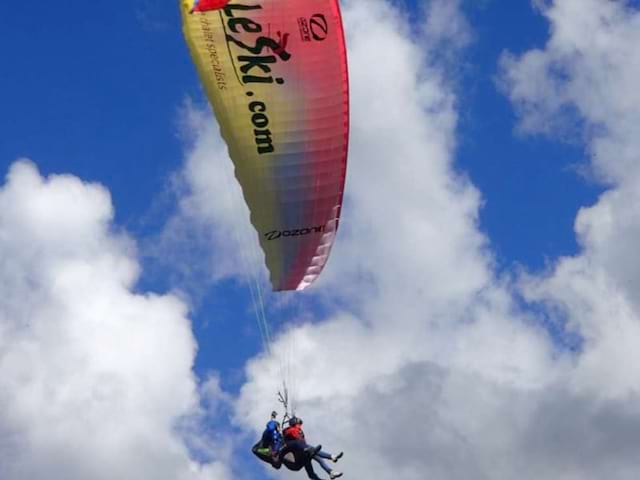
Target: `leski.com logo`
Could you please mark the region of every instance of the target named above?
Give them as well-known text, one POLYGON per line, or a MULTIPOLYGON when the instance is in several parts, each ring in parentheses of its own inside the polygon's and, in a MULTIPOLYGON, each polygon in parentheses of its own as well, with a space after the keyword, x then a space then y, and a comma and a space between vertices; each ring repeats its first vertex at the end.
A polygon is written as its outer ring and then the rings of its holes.
POLYGON ((275 73, 278 63, 287 62, 291 59, 291 54, 287 50, 289 34, 285 32, 275 31, 276 39, 272 37, 269 24, 266 28, 258 20, 263 5, 257 4, 248 5, 237 3, 233 3, 223 8, 225 27, 225 38, 229 51, 232 55, 234 67, 239 83, 245 87, 245 94, 247 98, 247 108, 253 128, 253 133, 257 154, 261 155, 274 153, 276 142, 269 127, 271 123, 269 107, 266 99, 259 99, 254 87, 284 85, 285 79, 275 73))
POLYGON ((304 17, 297 18, 302 41, 309 42, 313 40, 318 41, 324 41, 327 37, 329 32, 327 18, 322 14, 314 14, 308 19, 304 17))

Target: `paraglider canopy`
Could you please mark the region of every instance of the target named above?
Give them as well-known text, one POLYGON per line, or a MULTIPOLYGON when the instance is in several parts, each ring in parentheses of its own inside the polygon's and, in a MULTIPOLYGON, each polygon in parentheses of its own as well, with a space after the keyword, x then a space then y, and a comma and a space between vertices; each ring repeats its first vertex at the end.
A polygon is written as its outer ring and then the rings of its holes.
POLYGON ((262 249, 274 291, 302 290, 315 281, 327 262, 339 224, 346 174, 349 122, 349 110, 346 50, 338 0, 236 0, 229 2, 222 0, 180 0, 185 36, 208 98, 213 108, 239 183, 262 249))

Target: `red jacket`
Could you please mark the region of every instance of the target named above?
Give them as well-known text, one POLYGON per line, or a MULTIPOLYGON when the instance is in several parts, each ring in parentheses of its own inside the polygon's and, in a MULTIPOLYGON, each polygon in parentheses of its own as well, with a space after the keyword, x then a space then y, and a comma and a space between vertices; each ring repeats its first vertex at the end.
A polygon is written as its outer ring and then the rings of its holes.
POLYGON ((283 434, 285 441, 300 440, 305 441, 304 433, 300 425, 296 423, 296 425, 288 427, 284 429, 283 434))

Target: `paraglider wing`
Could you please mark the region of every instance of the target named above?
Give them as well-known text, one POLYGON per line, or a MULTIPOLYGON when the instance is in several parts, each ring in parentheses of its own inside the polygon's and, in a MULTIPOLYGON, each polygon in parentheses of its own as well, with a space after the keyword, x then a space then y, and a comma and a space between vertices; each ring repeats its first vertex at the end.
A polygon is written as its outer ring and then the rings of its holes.
POLYGON ((258 234, 274 290, 301 290, 313 282, 321 272, 328 258, 338 225, 345 181, 348 138, 348 84, 345 45, 338 0, 232 0, 221 8, 193 13, 194 0, 181 0, 184 33, 194 61, 219 124, 250 212, 251 221, 258 234))

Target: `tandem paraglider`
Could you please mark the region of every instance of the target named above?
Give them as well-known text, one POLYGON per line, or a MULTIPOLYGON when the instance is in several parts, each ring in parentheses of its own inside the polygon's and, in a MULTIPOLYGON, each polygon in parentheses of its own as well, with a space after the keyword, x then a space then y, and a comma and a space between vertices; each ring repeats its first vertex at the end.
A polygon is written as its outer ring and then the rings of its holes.
MULTIPOLYGON (((179 0, 185 37, 205 91, 216 117, 246 203, 263 253, 273 291, 300 291, 312 284, 326 265, 339 225, 346 174, 349 128, 349 95, 346 50, 339 0, 179 0)), ((337 462, 343 453, 334 456, 306 443, 300 419, 293 408, 290 419, 284 401, 286 427, 282 432, 274 414, 261 439, 252 449, 257 457, 276 468, 305 469, 311 479, 318 479, 311 464, 314 460, 334 479, 343 475, 331 469, 327 462, 337 462)), ((258 265, 252 265, 246 270, 255 276, 248 281, 265 350, 270 356, 279 354, 272 346, 270 331, 266 316, 258 265)), ((286 394, 289 373, 282 373, 282 382, 286 394)), ((256 244, 254 236, 248 240, 249 248, 256 244)), ((282 372, 291 371, 286 364, 282 372)))
POLYGON ((332 480, 341 477, 343 474, 330 467, 327 462, 337 463, 343 457, 343 452, 333 455, 322 450, 322 445, 311 446, 307 444, 302 428, 303 420, 298 417, 292 417, 287 422, 288 426, 281 432, 279 423, 276 419, 278 414, 274 411, 271 416, 271 420, 267 424, 261 439, 253 446, 252 451, 259 459, 278 469, 283 465, 290 470, 298 471, 304 468, 309 478, 313 480, 321 480, 313 469, 312 460, 318 463, 325 472, 329 475, 332 480))

